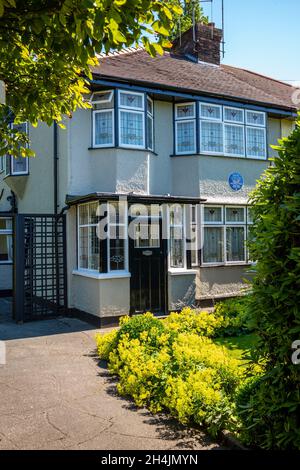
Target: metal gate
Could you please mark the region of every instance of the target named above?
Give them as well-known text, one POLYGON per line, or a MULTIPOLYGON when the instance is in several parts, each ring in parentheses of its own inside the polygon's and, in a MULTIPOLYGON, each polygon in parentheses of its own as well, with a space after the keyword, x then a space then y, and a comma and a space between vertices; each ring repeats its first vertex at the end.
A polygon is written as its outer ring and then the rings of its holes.
POLYGON ((36 214, 38 215, 17 214, 14 219, 14 301, 13 312, 14 318, 17 322, 34 320, 56 316, 65 313, 67 309, 67 288, 66 265, 66 220, 64 215, 36 214))

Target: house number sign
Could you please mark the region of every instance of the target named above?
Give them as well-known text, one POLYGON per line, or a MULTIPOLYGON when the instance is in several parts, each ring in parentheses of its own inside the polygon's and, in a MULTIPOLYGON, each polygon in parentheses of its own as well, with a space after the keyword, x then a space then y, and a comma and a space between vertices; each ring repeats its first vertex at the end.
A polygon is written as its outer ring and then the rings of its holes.
POLYGON ((244 180, 242 175, 240 173, 236 172, 229 174, 229 176, 228 181, 229 185, 233 191, 237 191, 241 190, 244 184, 244 180))

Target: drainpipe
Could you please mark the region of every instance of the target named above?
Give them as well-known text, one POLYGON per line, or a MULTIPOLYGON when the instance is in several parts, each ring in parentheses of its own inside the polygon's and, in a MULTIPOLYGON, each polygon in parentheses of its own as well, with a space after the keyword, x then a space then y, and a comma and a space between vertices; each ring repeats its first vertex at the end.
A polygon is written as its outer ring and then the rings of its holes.
POLYGON ((54 195, 54 214, 57 215, 58 211, 58 159, 59 161, 58 152, 58 127, 56 122, 54 120, 53 127, 53 132, 54 130, 53 139, 53 156, 54 160, 53 164, 54 174, 54 183, 53 187, 54 195))

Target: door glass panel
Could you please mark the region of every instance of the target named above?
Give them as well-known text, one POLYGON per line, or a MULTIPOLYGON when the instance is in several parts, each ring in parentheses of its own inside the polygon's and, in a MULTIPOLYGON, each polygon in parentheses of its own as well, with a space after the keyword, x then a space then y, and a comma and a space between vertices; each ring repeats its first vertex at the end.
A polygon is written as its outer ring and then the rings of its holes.
POLYGON ((135 237, 134 244, 135 248, 156 248, 160 247, 159 224, 155 223, 138 223, 135 227, 135 237))

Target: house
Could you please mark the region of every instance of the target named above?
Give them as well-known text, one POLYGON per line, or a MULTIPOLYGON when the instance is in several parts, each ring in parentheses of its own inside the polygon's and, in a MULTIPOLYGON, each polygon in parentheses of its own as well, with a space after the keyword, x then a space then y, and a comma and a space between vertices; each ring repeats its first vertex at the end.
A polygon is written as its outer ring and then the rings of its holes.
POLYGON ((13 290, 19 305, 29 305, 34 314, 35 306, 60 304, 108 324, 124 313, 149 311, 166 313, 186 305, 199 305, 239 294, 249 273, 251 262, 245 243, 252 218, 247 206, 250 192, 276 152, 269 146, 291 131, 298 111, 292 101, 293 88, 286 84, 247 70, 221 64, 220 47, 223 32, 212 25, 197 24, 195 42, 192 30, 188 31, 173 44, 172 50, 152 59, 142 48, 130 48, 99 57, 99 65, 92 68, 91 95, 92 109, 77 110, 72 117, 65 120, 66 130, 41 124, 36 128, 22 126, 28 131, 36 157, 32 159, 6 157, 2 162, 0 181, 0 289, 5 296, 13 290), (109 238, 99 237, 98 222, 107 219, 109 238), (190 233, 196 234, 197 244, 191 245, 186 242, 190 233), (128 220, 133 223, 134 237, 129 236, 128 220), (149 231, 150 210, 154 211, 149 231))

